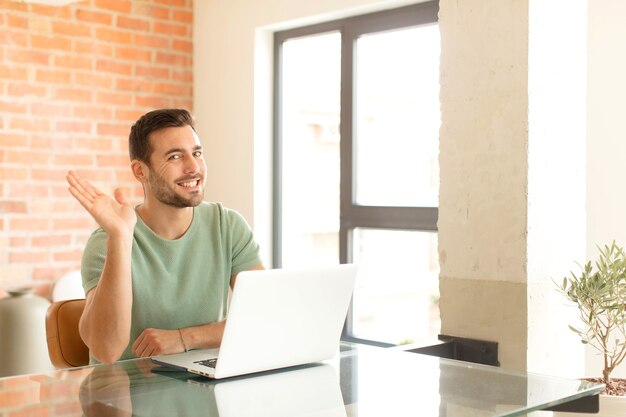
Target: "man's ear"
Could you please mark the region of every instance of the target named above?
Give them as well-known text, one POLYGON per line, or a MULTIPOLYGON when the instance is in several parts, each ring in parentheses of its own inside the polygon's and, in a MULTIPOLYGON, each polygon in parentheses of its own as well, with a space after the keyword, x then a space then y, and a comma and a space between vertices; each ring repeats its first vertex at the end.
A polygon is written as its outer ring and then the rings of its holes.
POLYGON ((148 174, 149 170, 147 164, 141 161, 135 159, 131 163, 131 169, 136 179, 143 184, 148 182, 148 174))

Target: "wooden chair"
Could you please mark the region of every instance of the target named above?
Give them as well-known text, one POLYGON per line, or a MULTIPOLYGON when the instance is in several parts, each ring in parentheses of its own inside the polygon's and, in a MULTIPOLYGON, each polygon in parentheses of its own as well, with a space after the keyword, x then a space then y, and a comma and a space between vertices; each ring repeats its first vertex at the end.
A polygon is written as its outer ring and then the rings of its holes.
POLYGON ((52 303, 48 309, 46 317, 46 327, 48 351, 52 364, 57 368, 64 368, 82 366, 89 364, 89 351, 87 347, 80 337, 78 327, 79 321, 85 306, 85 299, 74 299, 72 300, 63 300, 52 303))

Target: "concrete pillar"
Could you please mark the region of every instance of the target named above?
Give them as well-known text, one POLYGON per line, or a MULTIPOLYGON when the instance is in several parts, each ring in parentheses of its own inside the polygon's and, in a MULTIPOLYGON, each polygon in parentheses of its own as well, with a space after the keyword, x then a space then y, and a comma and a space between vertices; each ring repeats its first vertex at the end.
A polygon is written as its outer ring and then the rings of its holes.
POLYGON ((441 104, 439 241, 442 333, 496 341, 500 343, 500 359, 502 367, 556 374, 582 374, 582 349, 567 327, 577 311, 566 307, 551 279, 559 279, 585 257, 585 70, 586 2, 569 2, 565 0, 474 0, 464 1, 440 0, 441 58, 441 104), (576 360, 581 364, 580 373, 565 357, 576 360), (568 19, 562 19, 566 7, 568 19), (582 47, 575 47, 582 37, 582 47))

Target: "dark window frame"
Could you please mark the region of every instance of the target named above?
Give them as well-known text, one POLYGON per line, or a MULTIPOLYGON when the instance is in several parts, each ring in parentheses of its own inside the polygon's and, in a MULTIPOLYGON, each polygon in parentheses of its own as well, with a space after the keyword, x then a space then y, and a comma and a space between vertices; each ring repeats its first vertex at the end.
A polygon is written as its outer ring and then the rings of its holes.
MULTIPOLYGON (((357 16, 278 32, 274 33, 274 56, 273 185, 273 252, 273 265, 276 269, 282 265, 282 134, 281 130, 282 64, 282 44, 290 39, 331 32, 340 32, 342 37, 340 117, 340 208, 339 259, 340 263, 348 263, 352 261, 351 234, 354 229, 359 227, 395 230, 427 231, 437 232, 438 207, 395 207, 367 206, 355 204, 354 175, 354 147, 355 133, 353 127, 354 110, 353 103, 353 93, 355 67, 354 56, 354 46, 358 37, 362 35, 409 27, 438 24, 438 1, 430 1, 394 9, 357 16)), ((342 340, 385 346, 390 344, 354 337, 352 332, 353 324, 352 309, 351 305, 342 334, 342 340)))

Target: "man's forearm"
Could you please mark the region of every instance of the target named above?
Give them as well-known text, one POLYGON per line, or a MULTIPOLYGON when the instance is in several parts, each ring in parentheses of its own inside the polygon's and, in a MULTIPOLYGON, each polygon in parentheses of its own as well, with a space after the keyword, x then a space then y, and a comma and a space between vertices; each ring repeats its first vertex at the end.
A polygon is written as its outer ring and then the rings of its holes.
POLYGON ((112 363, 120 358, 129 342, 132 306, 131 258, 132 244, 132 235, 122 234, 115 236, 110 236, 107 241, 107 252, 106 259, 100 280, 96 288, 88 296, 86 307, 80 322, 80 334, 95 358, 106 363, 112 363))
POLYGON ((226 321, 222 321, 198 326, 194 326, 181 329, 181 337, 183 338, 185 347, 187 350, 196 349, 203 349, 219 347, 221 343, 226 321))

